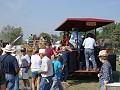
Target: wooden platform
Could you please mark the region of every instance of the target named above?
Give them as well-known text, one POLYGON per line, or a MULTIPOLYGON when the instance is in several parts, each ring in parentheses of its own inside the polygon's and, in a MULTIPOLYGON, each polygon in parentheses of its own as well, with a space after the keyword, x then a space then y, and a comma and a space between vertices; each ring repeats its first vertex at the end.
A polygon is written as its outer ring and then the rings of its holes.
POLYGON ((93 71, 95 70, 88 70, 90 71, 84 70, 77 70, 74 72, 79 73, 99 73, 99 70, 93 71))

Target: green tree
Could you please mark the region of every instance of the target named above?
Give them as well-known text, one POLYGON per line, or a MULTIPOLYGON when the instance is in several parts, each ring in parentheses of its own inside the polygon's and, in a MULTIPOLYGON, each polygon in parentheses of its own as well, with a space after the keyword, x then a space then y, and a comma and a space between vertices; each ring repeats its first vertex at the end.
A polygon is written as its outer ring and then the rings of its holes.
POLYGON ((64 32, 62 30, 60 33, 60 38, 62 38, 64 36, 64 32))
POLYGON ((102 39, 111 39, 111 37, 113 33, 114 29, 115 31, 116 24, 114 23, 107 25, 100 28, 99 35, 97 36, 97 40, 102 39))
POLYGON ((39 36, 42 37, 46 37, 48 43, 53 42, 53 43, 59 40, 59 36, 55 34, 54 36, 54 34, 50 34, 42 32, 42 34, 41 32, 39 36))
MULTIPOLYGON (((22 32, 23 32, 21 27, 17 27, 17 28, 13 26, 8 25, 4 27, 3 27, 0 33, 1 39, 2 37, 3 42, 7 42, 10 43, 16 39, 16 38, 20 36, 22 32)), ((15 45, 20 44, 21 44, 21 43, 23 40, 23 38, 21 38, 14 43, 15 45)))
POLYGON ((51 38, 50 34, 42 32, 43 33, 40 33, 39 37, 45 37, 46 38, 48 43, 50 42, 51 38))
POLYGON ((102 39, 109 39, 112 44, 113 48, 117 48, 116 49, 120 48, 120 23, 114 23, 107 25, 100 28, 100 31, 98 35, 97 40, 102 39))
POLYGON ((112 31, 111 41, 113 45, 113 47, 117 49, 120 48, 120 23, 116 23, 116 26, 113 32, 112 31))
POLYGON ((52 34, 51 35, 52 40, 53 38, 53 43, 60 40, 60 36, 59 36, 55 34, 56 35, 52 34))

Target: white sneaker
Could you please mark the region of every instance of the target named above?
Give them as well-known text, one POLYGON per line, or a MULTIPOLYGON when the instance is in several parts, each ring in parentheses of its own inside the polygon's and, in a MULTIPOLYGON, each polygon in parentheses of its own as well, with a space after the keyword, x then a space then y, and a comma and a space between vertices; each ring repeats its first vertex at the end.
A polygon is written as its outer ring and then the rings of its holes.
POLYGON ((31 87, 28 87, 27 90, 32 90, 31 87))
POLYGON ((27 90, 29 88, 25 87, 24 86, 23 90, 27 90))

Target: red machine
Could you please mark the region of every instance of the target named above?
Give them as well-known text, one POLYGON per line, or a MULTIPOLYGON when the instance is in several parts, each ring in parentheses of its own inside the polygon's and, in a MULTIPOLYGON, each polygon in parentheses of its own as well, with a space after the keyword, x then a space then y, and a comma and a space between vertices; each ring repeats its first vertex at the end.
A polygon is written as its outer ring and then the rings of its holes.
MULTIPOLYGON (((95 39, 96 37, 96 29, 100 27, 104 26, 111 23, 114 23, 114 20, 99 19, 93 18, 67 18, 60 26, 55 29, 55 31, 60 31, 67 32, 72 31, 73 27, 76 31, 81 32, 86 32, 91 30, 95 30, 95 39)), ((85 68, 80 68, 82 69, 78 68, 82 66, 79 65, 82 65, 80 60, 78 60, 76 56, 78 56, 77 51, 72 51, 74 52, 70 52, 69 58, 70 56, 68 63, 69 68, 69 72, 78 73, 78 72, 81 73, 97 73, 100 71, 87 71, 83 69, 85 68)), ((108 59, 110 62, 112 66, 114 72, 116 69, 116 56, 114 55, 109 55, 108 59)), ((98 58, 97 57, 98 54, 96 54, 96 57, 97 61, 96 61, 99 69, 100 66, 100 63, 98 58)), ((83 56, 82 59, 84 59, 83 56)), ((84 55, 83 53, 82 55, 84 55)))

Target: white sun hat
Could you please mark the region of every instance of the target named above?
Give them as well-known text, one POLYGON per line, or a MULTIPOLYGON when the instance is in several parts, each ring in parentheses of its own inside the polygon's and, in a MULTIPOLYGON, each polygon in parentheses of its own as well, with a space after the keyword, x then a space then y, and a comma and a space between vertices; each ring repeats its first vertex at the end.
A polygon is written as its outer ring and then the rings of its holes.
POLYGON ((13 47, 9 44, 8 44, 4 47, 6 48, 2 48, 3 51, 8 52, 14 52, 14 49, 11 48, 13 47))
POLYGON ((99 53, 98 57, 104 56, 108 56, 108 55, 106 50, 101 50, 99 53))

